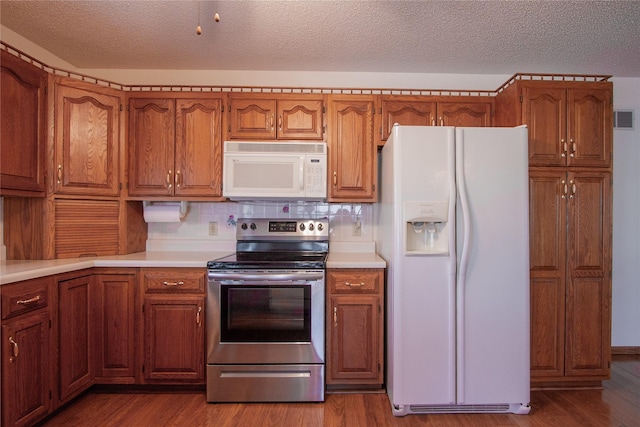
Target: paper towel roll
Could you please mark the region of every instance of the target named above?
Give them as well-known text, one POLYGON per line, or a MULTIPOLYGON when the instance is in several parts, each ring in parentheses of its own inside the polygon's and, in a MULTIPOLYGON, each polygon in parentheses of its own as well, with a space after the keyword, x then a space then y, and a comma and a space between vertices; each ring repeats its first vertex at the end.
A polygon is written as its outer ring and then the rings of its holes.
POLYGON ((157 202, 153 203, 149 202, 144 202, 144 218, 145 222, 180 222, 185 216, 187 208, 187 202, 157 202))

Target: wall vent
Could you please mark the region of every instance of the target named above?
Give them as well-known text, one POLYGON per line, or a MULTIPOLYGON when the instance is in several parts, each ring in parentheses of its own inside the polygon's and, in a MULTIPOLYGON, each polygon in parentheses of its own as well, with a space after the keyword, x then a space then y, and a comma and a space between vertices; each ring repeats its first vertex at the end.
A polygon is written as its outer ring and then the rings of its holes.
POLYGON ((615 129, 623 129, 634 130, 634 114, 633 110, 616 110, 613 112, 614 126, 615 129))

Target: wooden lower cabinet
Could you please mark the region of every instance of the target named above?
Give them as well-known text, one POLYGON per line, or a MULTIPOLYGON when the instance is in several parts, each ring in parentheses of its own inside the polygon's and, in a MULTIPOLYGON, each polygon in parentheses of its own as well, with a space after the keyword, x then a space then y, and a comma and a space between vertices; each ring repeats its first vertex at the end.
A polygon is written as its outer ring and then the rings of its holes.
POLYGON ((138 281, 137 269, 103 269, 97 270, 94 279, 96 290, 96 338, 95 342, 96 360, 96 383, 105 384, 124 384, 135 383, 137 379, 136 360, 137 351, 136 308, 138 281))
POLYGON ((146 268, 141 270, 141 278, 144 294, 143 312, 144 356, 143 374, 145 383, 178 383, 203 384, 205 379, 205 286, 205 269, 178 268, 174 269, 154 268, 146 268))
POLYGON ((2 363, 1 410, 3 426, 29 426, 35 424, 52 410, 51 371, 53 358, 51 354, 51 310, 50 303, 53 286, 53 277, 46 277, 0 286, 2 301, 2 363))
POLYGON ((383 358, 384 340, 384 277, 382 269, 328 269, 327 273, 326 362, 326 379, 327 389, 353 388, 381 388, 384 382, 384 362, 383 358))
POLYGON ((606 171, 540 168, 530 170, 530 210, 531 322, 531 380, 535 386, 582 385, 596 385, 609 378, 611 354, 611 173, 606 171))
POLYGON ((94 330, 94 295, 93 274, 91 270, 84 270, 58 279, 58 309, 57 322, 58 344, 58 403, 64 403, 77 395, 92 385, 95 376, 93 343, 96 336, 94 330))

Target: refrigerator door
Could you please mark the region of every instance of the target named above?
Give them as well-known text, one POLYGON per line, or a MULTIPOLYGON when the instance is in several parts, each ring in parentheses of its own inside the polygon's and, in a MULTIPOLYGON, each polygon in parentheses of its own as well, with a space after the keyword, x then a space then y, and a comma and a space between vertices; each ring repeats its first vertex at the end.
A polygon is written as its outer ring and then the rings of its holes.
POLYGON ((413 404, 451 404, 455 402, 455 217, 454 128, 441 127, 396 126, 382 151, 382 175, 379 229, 381 254, 388 261, 387 282, 388 331, 387 340, 387 389, 396 415, 404 415, 413 404), (428 227, 437 227, 438 244, 445 240, 447 251, 407 250, 407 242, 416 237, 428 239, 428 227), (422 224, 443 216, 440 208, 446 204, 448 209, 443 219, 432 225, 422 224), (432 202, 437 202, 438 209, 431 211, 432 202))
POLYGON ((458 212, 458 279, 456 296, 457 314, 457 404, 462 405, 507 404, 524 405, 527 413, 530 394, 529 375, 529 272, 527 128, 456 128, 456 175, 459 199, 458 212))

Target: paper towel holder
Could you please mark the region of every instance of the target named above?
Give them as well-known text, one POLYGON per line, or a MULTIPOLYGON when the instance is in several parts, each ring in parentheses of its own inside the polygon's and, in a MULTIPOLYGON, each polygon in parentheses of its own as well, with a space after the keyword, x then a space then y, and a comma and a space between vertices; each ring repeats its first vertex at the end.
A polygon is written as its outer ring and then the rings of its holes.
POLYGON ((184 218, 187 212, 188 208, 188 201, 171 202, 163 201, 156 202, 150 201, 143 201, 143 209, 147 210, 146 209, 154 205, 176 205, 176 207, 179 202, 179 217, 181 221, 184 218))

